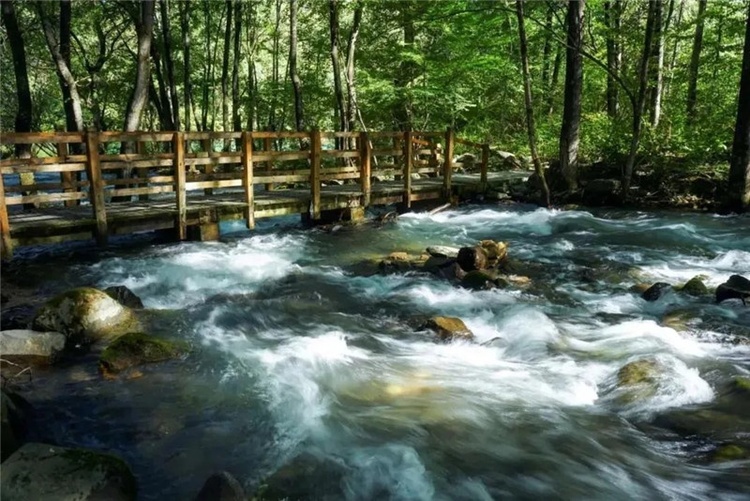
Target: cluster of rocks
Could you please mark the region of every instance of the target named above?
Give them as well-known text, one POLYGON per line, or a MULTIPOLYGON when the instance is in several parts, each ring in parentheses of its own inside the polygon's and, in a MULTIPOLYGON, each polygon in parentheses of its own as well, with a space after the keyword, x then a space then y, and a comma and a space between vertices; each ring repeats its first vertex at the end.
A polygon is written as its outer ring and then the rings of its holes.
MULTIPOLYGON (((111 378, 141 364, 162 361, 178 357, 187 352, 187 345, 146 335, 136 310, 143 307, 141 300, 126 287, 114 287, 105 291, 85 287, 70 290, 51 299, 33 312, 19 309, 11 319, 11 329, 0 331, 0 350, 4 364, 19 367, 53 366, 63 360, 75 363, 84 350, 100 351, 99 369, 103 376, 111 378)), ((2 469, 0 483, 4 497, 11 499, 97 499, 130 500, 136 498, 136 482, 126 463, 115 456, 94 451, 25 441, 31 407, 21 396, 4 387, 2 391, 2 469)), ((3 329, 7 325, 3 317, 3 329)))
MULTIPOLYGON (((640 293, 642 298, 647 301, 657 301, 671 291, 675 291, 695 297, 708 296, 711 292, 704 283, 705 277, 699 275, 692 278, 684 284, 674 286, 665 282, 658 282, 651 285, 645 284, 637 284, 630 289, 634 292, 640 293)), ((714 294, 716 303, 720 303, 726 300, 735 299, 741 300, 743 304, 746 304, 746 299, 750 297, 750 280, 740 275, 731 275, 727 281, 721 284, 715 289, 714 294)))

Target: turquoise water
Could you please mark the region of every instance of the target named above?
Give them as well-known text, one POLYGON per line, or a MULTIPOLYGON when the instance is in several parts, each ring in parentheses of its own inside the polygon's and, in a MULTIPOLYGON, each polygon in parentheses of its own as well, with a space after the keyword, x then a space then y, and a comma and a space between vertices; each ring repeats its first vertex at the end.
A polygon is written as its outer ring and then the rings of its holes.
POLYGON ((433 215, 404 215, 393 225, 306 231, 291 219, 247 233, 240 224, 223 226, 226 237, 219 243, 152 244, 146 241, 71 258, 66 249, 15 264, 45 293, 80 285, 126 285, 143 298, 152 334, 190 341, 194 350, 186 359, 142 368, 142 378, 104 382, 97 373, 94 353, 70 366, 35 375, 30 398, 36 406, 39 438, 117 452, 127 460, 139 480, 141 499, 184 499, 193 497, 210 473, 223 469, 231 472, 250 490, 302 452, 316 458, 318 467, 294 471, 294 482, 313 499, 685 499, 746 499, 750 492, 748 459, 719 463, 709 459, 719 445, 730 443, 750 448, 750 408, 747 394, 727 393, 733 377, 750 374, 750 346, 739 342, 750 333, 750 307, 672 293, 652 304, 627 291, 634 283, 664 281, 677 284, 701 273, 711 289, 736 272, 750 277, 750 218, 677 213, 553 211, 527 207, 475 206, 433 215), (529 264, 530 288, 472 292, 420 273, 364 277, 352 273, 352 263, 399 250, 418 252, 429 245, 465 245, 487 238, 509 242, 511 256, 529 264), (632 399, 623 398, 616 384, 618 370, 627 362, 652 356, 661 368, 654 392, 632 399), (437 344, 429 334, 415 329, 414 317, 437 314, 461 317, 477 337, 475 343, 437 344), (663 320, 677 310, 688 320, 679 327, 663 320), (707 415, 687 431, 674 422, 707 415))

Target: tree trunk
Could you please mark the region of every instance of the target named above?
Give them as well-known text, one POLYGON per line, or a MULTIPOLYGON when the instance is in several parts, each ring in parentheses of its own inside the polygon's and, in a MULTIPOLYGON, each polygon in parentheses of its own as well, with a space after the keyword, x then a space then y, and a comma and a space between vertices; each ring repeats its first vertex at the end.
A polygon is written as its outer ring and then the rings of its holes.
POLYGON ((554 4, 551 2, 547 4, 547 10, 545 22, 545 31, 546 33, 543 48, 542 62, 541 81, 546 94, 548 90, 549 81, 550 63, 551 52, 554 41, 553 36, 553 30, 554 4))
POLYGON ((170 104, 171 110, 171 119, 175 130, 180 130, 181 127, 180 122, 179 107, 176 80, 175 79, 174 64, 172 56, 172 45, 170 29, 169 10, 169 0, 160 0, 161 19, 164 53, 164 61, 166 72, 166 77, 169 89, 170 104))
POLYGON ((135 86, 125 116, 125 131, 134 131, 138 129, 142 113, 148 101, 148 89, 151 78, 150 71, 150 62, 149 58, 152 39, 154 19, 154 0, 145 0, 140 3, 140 18, 137 24, 136 30, 138 34, 137 69, 135 86))
MULTIPOLYGON (((677 59, 678 49, 680 45, 680 36, 675 36, 674 43, 667 72, 667 79, 665 83, 664 92, 665 100, 670 95, 671 83, 673 79, 675 66, 677 59)), ((675 30, 678 34, 682 23, 685 4, 685 0, 680 0, 675 26, 675 30)))
POLYGON ((185 113, 185 130, 190 132, 191 126, 191 113, 192 91, 192 85, 190 71, 191 67, 190 62, 190 9, 191 7, 190 0, 186 0, 178 3, 180 6, 180 18, 183 47, 183 86, 185 113))
POLYGON ((654 21, 654 40, 652 52, 652 63, 653 67, 651 88, 649 94, 650 97, 649 116, 651 126, 655 128, 659 125, 661 114, 661 97, 663 85, 664 42, 665 32, 665 25, 663 13, 663 0, 657 0, 655 4, 654 21))
POLYGON ((569 0, 568 4, 567 25, 567 45, 564 107, 560 143, 560 157, 561 171, 569 190, 576 190, 578 185, 578 157, 580 134, 581 100, 583 77, 583 63, 581 49, 583 38, 583 27, 585 4, 585 0, 569 0))
POLYGON ((686 111, 688 119, 691 123, 695 118, 695 114, 697 99, 697 84, 700 62, 700 58, 703 42, 703 33, 705 21, 705 13, 707 4, 707 0, 699 0, 696 29, 695 29, 688 80, 687 104, 686 111))
MULTIPOLYGON (((221 82, 222 102, 222 127, 225 132, 230 130, 229 117, 229 57, 231 49, 232 20, 233 12, 232 0, 226 0, 225 5, 227 16, 225 27, 223 52, 221 82)), ((225 146, 228 146, 228 141, 225 141, 225 146)))
MULTIPOLYGON (((398 73, 395 79, 397 98, 395 105, 394 114, 397 129, 402 130, 413 130, 413 112, 411 99, 408 89, 414 77, 414 65, 410 58, 403 57, 398 69, 398 73)), ((412 2, 404 0, 398 3, 400 14, 400 21, 403 34, 404 49, 409 51, 413 50, 416 37, 416 31, 414 23, 414 10, 412 2)))
POLYGON ((173 121, 173 115, 171 109, 170 99, 162 68, 162 61, 160 52, 156 44, 152 42, 151 49, 151 55, 153 62, 153 71, 151 77, 151 84, 154 88, 155 96, 149 96, 156 106, 158 113, 161 130, 175 130, 175 125, 173 121), (158 93, 153 81, 155 76, 158 85, 158 93))
POLYGON ((639 71, 639 84, 638 93, 633 108, 633 119, 631 143, 629 153, 623 173, 622 186, 622 196, 623 200, 627 200, 632 179, 639 142, 642 128, 642 118, 646 97, 648 82, 649 59, 652 52, 655 19, 658 0, 649 0, 648 16, 646 25, 645 38, 639 71))
POLYGON ((728 188, 730 209, 738 212, 750 209, 750 8, 746 24, 742 69, 737 113, 728 181, 728 188))
MULTIPOLYGON (((332 64, 334 87, 334 92, 339 123, 339 131, 348 131, 347 115, 344 100, 343 88, 341 78, 341 72, 338 45, 339 43, 339 18, 337 0, 329 0, 330 51, 332 64)), ((340 148, 344 141, 337 141, 337 146, 340 148)))
POLYGON ((360 0, 356 5, 351 29, 347 45, 346 67, 347 85, 347 109, 346 114, 349 130, 354 129, 354 125, 355 117, 359 115, 358 111, 359 109, 357 100, 355 62, 356 45, 358 37, 363 13, 364 5, 360 0))
POLYGON ((606 44, 607 46, 607 65, 609 70, 607 82, 607 113, 612 118, 616 117, 618 109, 618 98, 619 86, 614 76, 619 74, 622 55, 619 40, 621 32, 621 21, 622 5, 621 0, 606 1, 604 5, 605 13, 605 22, 607 30, 606 44))
POLYGON ((548 115, 552 115, 554 113, 555 91, 558 85, 560 69, 562 62, 562 56, 563 48, 562 44, 558 44, 556 51, 555 60, 554 60, 552 76, 549 85, 547 97, 547 105, 548 115))
POLYGON ((297 16, 298 4, 297 0, 289 0, 290 16, 290 38, 289 61, 289 75, 292 82, 294 93, 295 126, 297 131, 302 131, 304 126, 304 116, 302 95, 301 82, 297 70, 297 45, 298 41, 297 28, 297 16))
POLYGON ((527 127, 530 150, 536 173, 541 181, 545 206, 550 207, 550 197, 549 188, 546 181, 543 167, 538 155, 536 141, 536 134, 533 105, 527 43, 527 39, 525 29, 523 7, 523 0, 516 0, 516 7, 520 45, 520 53, 523 75, 527 127))
MULTIPOLYGON (((242 127, 240 113, 240 102, 239 81, 241 46, 241 34, 242 18, 241 3, 237 0, 235 3, 234 22, 235 20, 234 33, 233 60, 232 69, 232 122, 234 131, 241 131, 242 127)), ((238 139, 236 143, 239 149, 242 141, 238 139)))
MULTIPOLYGON (((15 132, 30 132, 32 125, 32 101, 27 71, 25 46, 22 34, 18 25, 13 0, 3 0, 1 4, 2 18, 10 44, 12 57, 17 95, 17 101, 18 107, 15 120, 15 132)), ((15 152, 18 157, 25 158, 30 157, 30 144, 15 145, 15 152)))

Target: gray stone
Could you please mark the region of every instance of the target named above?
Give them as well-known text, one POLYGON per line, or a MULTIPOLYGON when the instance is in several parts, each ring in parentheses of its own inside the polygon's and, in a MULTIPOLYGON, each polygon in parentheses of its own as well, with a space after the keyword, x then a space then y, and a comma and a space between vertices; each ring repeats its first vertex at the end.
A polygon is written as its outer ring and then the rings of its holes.
POLYGON ((644 300, 649 301, 656 301, 666 294, 668 291, 672 290, 672 286, 667 283, 659 282, 654 284, 645 291, 641 296, 644 300))
POLYGON ((56 332, 42 332, 16 329, 18 330, 5 330, 0 332, 0 353, 5 359, 9 359, 15 363, 44 364, 52 363, 56 357, 65 347, 66 338, 63 334, 56 332))
POLYGON ((719 303, 728 299, 740 299, 746 305, 746 298, 750 298, 750 280, 740 275, 732 275, 726 282, 718 286, 715 293, 716 295, 716 302, 719 303))
POLYGON ((455 247, 445 246, 431 246, 426 249, 427 253, 434 257, 443 258, 457 258, 460 249, 455 247))
POLYGON ((127 465, 120 459, 114 456, 81 449, 73 449, 38 443, 27 443, 10 456, 2 465, 0 481, 4 501, 69 500, 92 501, 96 500, 123 501, 135 500, 137 489, 136 481, 127 465))

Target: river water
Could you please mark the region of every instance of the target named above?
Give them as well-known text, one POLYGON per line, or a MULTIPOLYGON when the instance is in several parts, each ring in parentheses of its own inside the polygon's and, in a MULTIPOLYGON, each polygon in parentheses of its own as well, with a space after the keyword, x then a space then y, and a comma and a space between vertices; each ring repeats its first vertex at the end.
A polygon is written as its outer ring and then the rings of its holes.
POLYGON ((411 214, 381 227, 304 230, 292 219, 264 223, 252 234, 237 224, 225 225, 223 242, 151 245, 147 240, 93 254, 59 252, 30 258, 17 265, 41 291, 50 293, 78 285, 126 285, 143 298, 152 334, 189 341, 194 349, 185 359, 141 368, 143 377, 105 382, 97 373, 93 353, 72 365, 36 374, 29 397, 37 410, 38 438, 116 452, 126 459, 138 477, 141 499, 190 499, 212 471, 229 470, 250 490, 283 466, 290 484, 311 499, 747 499, 750 494, 750 461, 713 462, 715 448, 725 444, 750 445, 750 395, 729 391, 733 377, 750 374, 750 310, 737 300, 715 305, 711 297, 695 298, 674 292, 651 304, 627 290, 635 283, 665 281, 676 285, 700 273, 711 290, 735 272, 750 277, 750 222, 748 218, 679 213, 557 211, 520 206, 472 206, 433 215, 411 214), (466 245, 487 238, 509 242, 511 257, 532 265, 530 288, 472 292, 420 273, 362 276, 352 271, 353 263, 397 251, 419 252, 429 245, 466 245), (477 341, 442 344, 415 328, 414 317, 437 314, 461 317, 474 333, 477 341), (661 370, 654 391, 625 399, 616 377, 623 364, 646 358, 654 359, 661 370), (666 322, 672 313, 683 322, 666 322))

